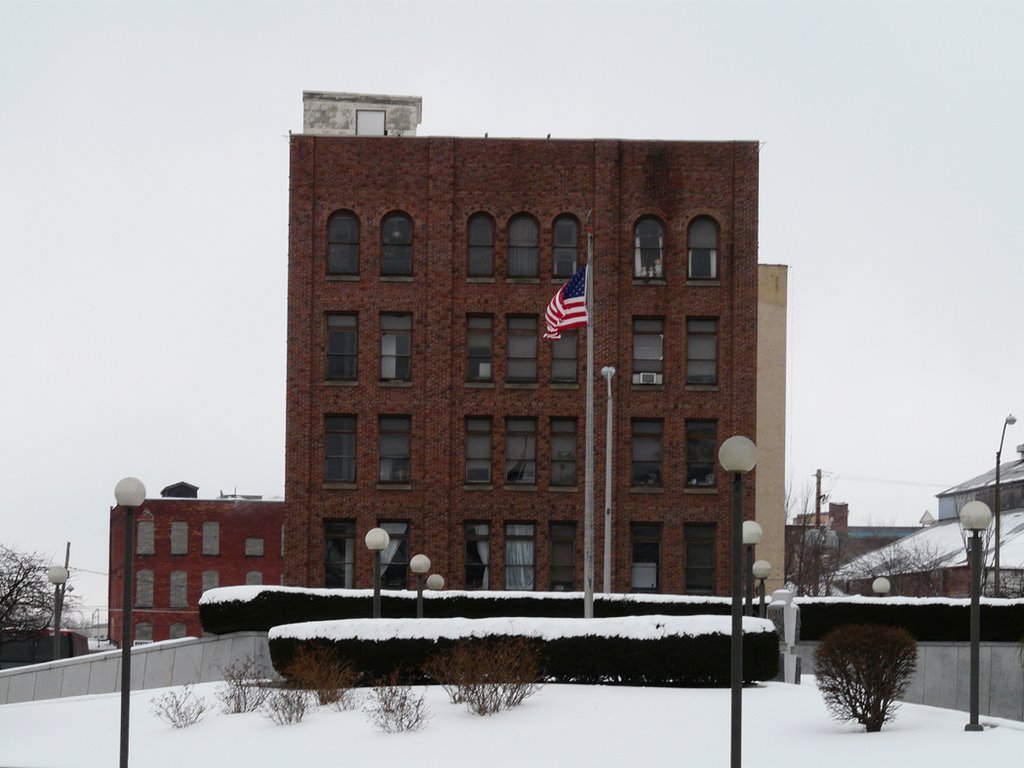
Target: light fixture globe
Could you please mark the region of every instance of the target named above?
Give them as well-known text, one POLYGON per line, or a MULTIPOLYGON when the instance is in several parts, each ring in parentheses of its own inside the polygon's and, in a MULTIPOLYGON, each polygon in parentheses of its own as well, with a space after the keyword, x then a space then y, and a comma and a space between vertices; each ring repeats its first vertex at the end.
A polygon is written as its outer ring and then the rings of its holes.
POLYGON ((430 570, 431 564, 430 558, 422 554, 417 554, 409 561, 409 566, 413 573, 420 575, 427 573, 430 570))
POLYGON ((748 520, 743 522, 742 529, 742 540, 744 545, 755 545, 759 543, 763 537, 763 528, 756 521, 748 520))
POLYGON ((967 530, 978 531, 986 529, 989 525, 992 519, 992 513, 988 505, 980 501, 971 501, 964 505, 960 513, 961 526, 967 530))
POLYGON ((872 589, 875 594, 882 595, 889 594, 891 587, 890 581, 885 577, 878 577, 872 581, 872 589))
POLYGON ((767 560, 761 560, 754 561, 752 568, 752 572, 754 577, 761 580, 766 579, 770 576, 771 570, 771 563, 767 560))
POLYGON ((389 534, 382 528, 377 527, 369 530, 365 536, 365 543, 368 549, 372 551, 381 551, 387 548, 390 540, 389 534))
POLYGON ((1017 419, 1012 413, 1007 416, 1005 420, 1005 424, 1013 426, 1017 421, 1017 419))
POLYGON ((56 565, 49 568, 47 572, 47 576, 50 583, 58 586, 66 583, 69 577, 68 569, 67 569, 62 566, 56 565))
POLYGON ((116 484, 114 491, 115 501, 119 506, 136 508, 140 506, 144 503, 146 493, 144 485, 139 479, 132 477, 125 477, 116 484))
POLYGON ((755 443, 746 437, 737 435, 725 440, 719 448, 719 462, 726 471, 734 473, 745 473, 751 471, 757 463, 757 449, 755 443))
POLYGON ((445 580, 440 574, 434 573, 427 577, 425 584, 428 589, 438 591, 443 590, 445 584, 445 580))

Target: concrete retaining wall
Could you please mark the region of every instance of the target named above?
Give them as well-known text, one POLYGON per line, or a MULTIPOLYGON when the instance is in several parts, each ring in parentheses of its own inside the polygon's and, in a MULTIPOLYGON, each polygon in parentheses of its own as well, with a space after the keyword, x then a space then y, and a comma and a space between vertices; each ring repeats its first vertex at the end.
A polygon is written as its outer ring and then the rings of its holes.
MULTIPOLYGON (((222 680, 222 670, 234 662, 250 658, 255 661, 260 673, 268 677, 277 677, 271 665, 266 633, 243 632, 214 637, 178 639, 132 648, 132 690, 138 690, 222 680)), ((73 696, 116 692, 120 690, 121 674, 121 651, 109 651, 75 658, 0 671, 0 705, 12 703, 73 696)))
MULTIPOLYGON (((917 668, 904 700, 910 703, 922 704, 969 712, 970 687, 970 647, 968 643, 936 642, 919 642, 917 668)), ((1024 721, 1024 667, 1019 646, 1012 643, 981 642, 980 647, 979 714, 1024 721)), ((801 657, 803 674, 814 674, 813 658, 817 643, 803 642, 796 645, 797 654, 801 657)))

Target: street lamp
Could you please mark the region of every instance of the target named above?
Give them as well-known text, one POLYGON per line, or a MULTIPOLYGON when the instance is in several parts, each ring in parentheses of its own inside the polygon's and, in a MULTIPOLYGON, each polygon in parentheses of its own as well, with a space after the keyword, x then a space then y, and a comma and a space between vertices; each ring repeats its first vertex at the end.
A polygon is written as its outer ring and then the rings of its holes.
POLYGON ((612 513, 611 506, 612 502, 613 442, 613 407, 612 378, 617 370, 611 366, 603 366, 600 371, 607 384, 606 434, 605 465, 605 496, 603 571, 603 591, 606 595, 611 593, 611 561, 612 539, 612 513))
POLYGON ((751 570, 754 577, 760 581, 759 590, 760 604, 758 614, 760 618, 766 618, 766 606, 765 599, 766 595, 765 588, 765 581, 770 576, 771 570, 771 563, 767 560, 762 559, 754 562, 751 570))
POLYGON ((437 591, 443 590, 445 585, 444 578, 439 574, 435 573, 428 576, 426 580, 426 588, 430 590, 437 591))
POLYGON ((133 477, 125 477, 117 483, 114 490, 115 502, 124 509, 125 516, 124 539, 124 557, 122 619, 120 721, 120 768, 128 768, 131 671, 132 619, 133 547, 135 535, 134 520, 134 510, 145 502, 145 487, 141 481, 133 477))
POLYGON ((755 467, 757 460, 757 449, 752 440, 742 436, 732 436, 723 442, 719 450, 719 462, 726 471, 732 473, 733 503, 731 529, 731 551, 732 565, 731 586, 732 598, 731 631, 731 768, 740 768, 742 760, 742 645, 742 574, 743 476, 755 467))
POLYGON ((743 543, 746 548, 746 606, 745 615, 753 615, 753 579, 752 575, 754 558, 754 547, 763 539, 763 528, 755 521, 749 520, 742 523, 742 535, 743 543))
POLYGON ((380 562, 380 553, 389 546, 390 539, 389 534, 382 528, 376 527, 369 530, 365 536, 365 543, 368 549, 374 553, 373 572, 373 619, 381 618, 381 604, 380 593, 381 585, 380 562))
POLYGON ((964 505, 960 514, 961 525, 966 530, 971 531, 970 542, 971 596, 970 619, 970 721, 965 727, 965 731, 982 731, 982 726, 978 723, 979 703, 979 679, 980 673, 979 650, 980 624, 980 605, 982 554, 981 532, 987 529, 992 519, 992 513, 987 505, 979 501, 971 501, 964 505))
POLYGON ((890 581, 885 577, 880 576, 874 579, 872 583, 872 589, 873 593, 880 597, 884 597, 890 592, 891 586, 890 581))
POLYGON ((48 569, 47 576, 50 583, 54 585, 54 626, 53 659, 58 661, 61 657, 61 619, 63 603, 69 572, 67 567, 57 565, 48 569))
POLYGON ((417 554, 410 560, 409 565, 410 569, 416 575, 417 581, 417 618, 423 618, 423 589, 424 575, 429 571, 431 564, 430 559, 425 555, 421 554, 417 554))
POLYGON ((996 453, 995 486, 995 500, 994 507, 995 529, 994 533, 995 539, 993 568, 994 572, 994 597, 1001 597, 1000 555, 1001 523, 1000 473, 1001 453, 1005 436, 1006 426, 1015 424, 1018 419, 1011 413, 1004 419, 999 447, 996 453))

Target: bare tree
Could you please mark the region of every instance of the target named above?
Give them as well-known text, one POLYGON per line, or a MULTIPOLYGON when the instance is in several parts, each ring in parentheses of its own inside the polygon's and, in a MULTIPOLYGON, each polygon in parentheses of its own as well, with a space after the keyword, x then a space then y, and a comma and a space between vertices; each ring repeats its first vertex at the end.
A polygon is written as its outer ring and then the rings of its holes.
POLYGON ((785 556, 786 581, 793 587, 798 595, 830 595, 838 572, 848 559, 845 545, 829 526, 817 527, 811 524, 816 506, 816 486, 811 482, 798 489, 788 486, 786 492, 786 506, 787 522, 785 556))
POLYGON ((51 563, 50 558, 36 553, 25 553, 0 544, 0 629, 10 632, 27 633, 47 628, 53 620, 54 602, 53 586, 48 582, 47 571, 51 563))

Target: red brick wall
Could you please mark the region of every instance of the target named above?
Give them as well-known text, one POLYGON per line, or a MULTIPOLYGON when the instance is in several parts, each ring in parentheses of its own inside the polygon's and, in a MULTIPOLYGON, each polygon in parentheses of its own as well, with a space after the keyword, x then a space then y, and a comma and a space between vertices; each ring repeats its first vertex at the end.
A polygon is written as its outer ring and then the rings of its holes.
MULTIPOLYGON (((462 587, 464 571, 462 525, 465 521, 491 522, 491 587, 503 587, 503 524, 516 521, 537 523, 536 587, 547 589, 550 521, 578 521, 577 582, 583 584, 584 435, 586 332, 579 333, 580 385, 570 389, 550 387, 550 343, 539 339, 539 385, 514 389, 504 384, 505 316, 520 313, 540 316, 563 280, 550 279, 552 221, 560 214, 571 213, 583 224, 590 210, 595 240, 595 577, 601 585, 605 384, 598 371, 604 365, 615 365, 614 591, 630 589, 630 521, 662 522, 662 592, 683 592, 683 522, 716 522, 716 593, 729 592, 729 481, 720 470, 711 492, 689 493, 685 486, 685 419, 716 419, 719 442, 732 434, 755 435, 756 395, 758 148, 756 143, 516 140, 431 138, 315 137, 299 135, 291 139, 286 486, 286 583, 313 586, 323 585, 323 519, 356 520, 356 585, 371 584, 371 559, 361 535, 382 520, 410 521, 410 554, 425 552, 451 587, 462 587), (358 415, 357 488, 334 490, 323 485, 323 414, 349 413, 358 415), (538 417, 537 488, 533 491, 506 489, 501 482, 505 416, 538 417), (412 414, 410 489, 377 488, 377 415, 412 414), (325 314, 330 311, 359 312, 359 381, 355 387, 325 383, 325 314), (380 311, 413 313, 412 387, 380 385, 378 319, 380 311), (630 490, 630 423, 636 417, 664 418, 662 492, 640 493, 630 490), (719 317, 719 386, 713 391, 685 387, 685 317, 719 317), (665 386, 653 392, 631 386, 633 315, 665 317, 665 386), (410 282, 384 281, 379 276, 379 228, 382 217, 395 209, 408 213, 414 220, 414 276, 410 282), (352 209, 360 219, 360 276, 356 281, 326 278, 326 227, 331 212, 352 209), (547 427, 550 416, 575 416, 579 419, 578 488, 569 492, 549 490, 547 427), (492 491, 466 491, 463 486, 463 421, 468 414, 493 417, 492 491), (540 279, 531 284, 506 279, 508 219, 521 211, 540 221, 540 279), (666 272, 662 284, 637 284, 633 278, 633 226, 642 215, 657 215, 666 226, 666 272), (719 280, 712 285, 686 281, 686 226, 698 215, 711 215, 719 224, 719 280), (470 388, 465 385, 465 314, 493 313, 495 386, 470 388), (488 212, 496 222, 495 277, 491 284, 466 280, 466 223, 473 212, 488 212)), ((753 476, 746 493, 747 518, 753 515, 753 476)), ((585 260, 585 226, 581 226, 580 261, 585 260)))
MULTIPOLYGON (((202 573, 211 569, 219 573, 219 586, 244 585, 249 571, 261 571, 263 584, 280 584, 283 570, 281 546, 284 503, 279 501, 174 499, 149 499, 134 514, 136 527, 140 521, 152 521, 154 525, 154 553, 150 555, 137 554, 137 547, 133 547, 133 569, 136 574, 142 570, 152 570, 154 575, 152 609, 133 607, 132 627, 142 623, 153 624, 153 641, 168 639, 170 625, 184 622, 188 636, 202 636, 202 629, 198 617, 198 602, 202 592, 202 573), (177 570, 187 573, 187 609, 170 609, 170 575, 177 570), (203 524, 207 521, 219 521, 220 555, 203 555, 203 524), (171 555, 171 530, 173 522, 186 522, 188 532, 188 552, 184 555, 171 555), (256 536, 264 539, 264 556, 245 556, 245 539, 256 536)), ((120 506, 110 509, 110 553, 108 590, 109 636, 114 643, 120 644, 122 628, 125 510, 120 506)))

